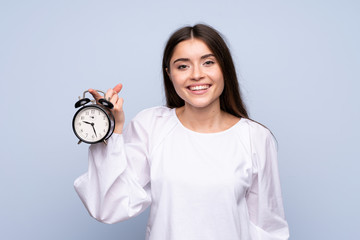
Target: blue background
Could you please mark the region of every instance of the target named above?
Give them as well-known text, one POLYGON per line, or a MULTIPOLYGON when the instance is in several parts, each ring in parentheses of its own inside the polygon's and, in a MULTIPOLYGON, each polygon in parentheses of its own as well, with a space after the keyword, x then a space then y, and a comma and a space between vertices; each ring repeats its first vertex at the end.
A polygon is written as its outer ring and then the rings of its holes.
POLYGON ((360 114, 359 80, 360 56, 360 1, 309 0, 209 1, 69 1, 8 1, 0 0, 0 71, 1 103, 0 126, 1 130, 0 203, 0 239, 109 239, 144 240, 147 212, 131 220, 113 225, 99 223, 90 217, 73 189, 73 180, 87 169, 87 144, 78 145, 71 127, 71 121, 75 110, 73 106, 79 95, 89 87, 105 90, 122 81, 127 122, 142 109, 164 103, 161 74, 161 55, 166 40, 174 30, 187 24, 202 22, 212 25, 224 34, 231 49, 239 74, 241 87, 252 118, 268 126, 275 134, 279 143, 279 161, 285 210, 293 240, 320 240, 358 239, 360 208, 359 154, 360 114))

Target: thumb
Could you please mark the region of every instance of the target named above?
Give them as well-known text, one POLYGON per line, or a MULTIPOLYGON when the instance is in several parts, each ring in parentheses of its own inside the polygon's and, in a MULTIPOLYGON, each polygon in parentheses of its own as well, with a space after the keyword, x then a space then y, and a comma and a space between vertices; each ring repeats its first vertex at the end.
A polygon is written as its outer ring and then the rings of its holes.
POLYGON ((99 94, 96 90, 92 89, 90 89, 88 90, 91 95, 93 96, 96 101, 97 101, 102 98, 103 98, 103 96, 99 94))

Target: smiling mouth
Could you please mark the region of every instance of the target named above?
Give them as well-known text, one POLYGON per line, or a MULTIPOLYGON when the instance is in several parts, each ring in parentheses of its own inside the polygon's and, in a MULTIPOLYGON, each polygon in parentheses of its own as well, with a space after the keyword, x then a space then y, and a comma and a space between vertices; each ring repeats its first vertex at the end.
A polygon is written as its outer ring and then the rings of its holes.
POLYGON ((190 86, 187 88, 192 91, 199 91, 209 89, 211 85, 207 84, 202 85, 190 86))

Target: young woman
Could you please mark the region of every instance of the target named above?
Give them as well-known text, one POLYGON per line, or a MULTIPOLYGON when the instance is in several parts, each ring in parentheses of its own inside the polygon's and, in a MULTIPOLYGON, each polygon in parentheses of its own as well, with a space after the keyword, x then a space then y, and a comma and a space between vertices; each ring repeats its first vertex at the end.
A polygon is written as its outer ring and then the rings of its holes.
MULTIPOLYGON (((170 37, 164 50, 163 63, 163 72, 167 106, 155 107, 140 112, 123 131, 124 115, 122 108, 123 100, 117 96, 123 86, 120 84, 106 92, 106 97, 110 98, 115 107, 113 111, 116 119, 116 128, 107 145, 100 143, 89 147, 89 171, 75 180, 75 189, 91 215, 98 220, 105 223, 115 223, 135 216, 151 206, 146 236, 146 240, 284 240, 289 238, 288 226, 284 217, 277 162, 276 144, 270 131, 249 118, 241 98, 234 65, 228 48, 219 33, 209 26, 199 24, 192 27, 185 27, 178 30, 170 37)), ((91 88, 90 92, 98 101, 102 96, 91 88)))

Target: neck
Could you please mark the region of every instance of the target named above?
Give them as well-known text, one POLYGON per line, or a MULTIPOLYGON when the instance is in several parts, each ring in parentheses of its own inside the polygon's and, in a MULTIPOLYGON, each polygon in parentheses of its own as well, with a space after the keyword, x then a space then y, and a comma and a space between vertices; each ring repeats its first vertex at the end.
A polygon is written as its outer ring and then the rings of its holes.
POLYGON ((220 105, 210 106, 203 108, 198 108, 185 104, 185 106, 177 109, 176 113, 181 123, 186 127, 194 131, 204 133, 218 132, 224 130, 224 120, 227 114, 220 109, 220 105))

